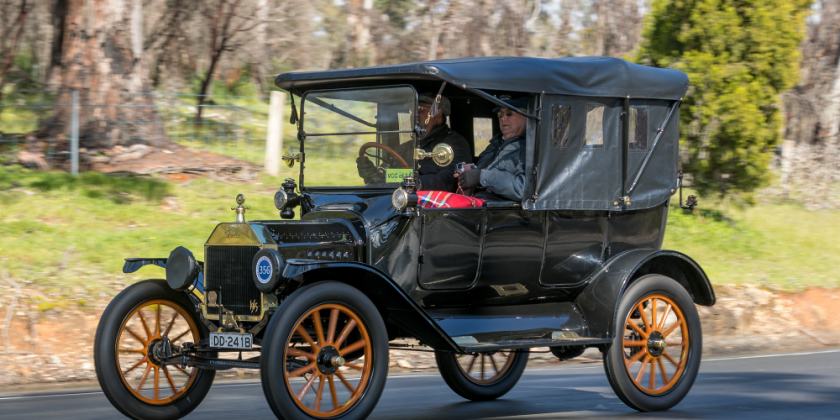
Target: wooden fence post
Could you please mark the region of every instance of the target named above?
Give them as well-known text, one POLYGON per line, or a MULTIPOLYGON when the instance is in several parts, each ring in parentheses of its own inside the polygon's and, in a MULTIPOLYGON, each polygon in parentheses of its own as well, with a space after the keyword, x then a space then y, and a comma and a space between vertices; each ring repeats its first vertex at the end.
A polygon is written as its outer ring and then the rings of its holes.
POLYGON ((286 102, 286 94, 278 91, 272 91, 270 95, 270 103, 266 144, 265 163, 265 169, 267 174, 273 176, 279 175, 280 161, 282 147, 282 126, 285 102, 286 102))

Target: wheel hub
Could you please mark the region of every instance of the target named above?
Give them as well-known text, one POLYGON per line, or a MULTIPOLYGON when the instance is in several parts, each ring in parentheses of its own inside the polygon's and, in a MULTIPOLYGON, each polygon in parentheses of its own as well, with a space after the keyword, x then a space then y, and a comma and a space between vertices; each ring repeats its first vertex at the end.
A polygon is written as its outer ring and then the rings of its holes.
POLYGON ((658 357, 662 355, 667 346, 666 340, 662 334, 658 331, 653 331, 650 335, 647 341, 647 347, 648 351, 652 357, 658 357))
POLYGON ((323 346, 316 357, 316 362, 318 370, 323 374, 328 375, 335 373, 338 368, 344 365, 345 361, 343 357, 341 357, 337 349, 333 346, 323 346))
POLYGON ((154 339, 149 342, 147 349, 147 356, 150 361, 154 364, 159 366, 161 363, 160 353, 162 341, 161 339, 154 339))

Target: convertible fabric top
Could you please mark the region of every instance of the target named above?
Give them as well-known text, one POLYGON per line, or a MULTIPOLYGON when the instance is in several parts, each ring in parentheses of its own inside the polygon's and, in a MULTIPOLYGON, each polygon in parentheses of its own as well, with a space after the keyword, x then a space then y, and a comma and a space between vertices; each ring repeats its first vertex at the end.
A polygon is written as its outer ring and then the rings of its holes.
POLYGON ((681 99, 688 88, 689 80, 686 74, 679 70, 655 68, 634 64, 618 58, 602 57, 579 57, 552 59, 521 57, 484 57, 440 60, 405 64, 328 71, 283 73, 277 76, 275 82, 278 87, 299 95, 309 90, 350 86, 347 82, 371 81, 422 80, 443 80, 464 88, 568 95, 588 97, 622 97, 675 100, 681 99))

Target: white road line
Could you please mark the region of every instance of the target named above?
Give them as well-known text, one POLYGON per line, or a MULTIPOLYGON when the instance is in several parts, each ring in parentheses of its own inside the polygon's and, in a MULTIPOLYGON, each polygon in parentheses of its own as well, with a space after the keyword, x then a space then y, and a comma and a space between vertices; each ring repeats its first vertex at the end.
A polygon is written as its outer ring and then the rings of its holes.
MULTIPOLYGON (((788 356, 793 357, 825 354, 840 353, 840 349, 808 352, 784 353, 727 357, 703 358, 703 362, 710 362, 725 361, 788 356)), ((0 401, 7 400, 50 397, 50 398, 70 396, 101 394, 103 391, 92 391, 90 392, 62 393, 12 396, 0 397, 0 401)), ((587 366, 565 367, 561 366, 549 367, 537 367, 525 369, 533 373, 548 370, 580 370, 596 368, 600 368, 601 364, 596 366, 587 366)), ((425 377, 436 377, 440 375, 436 374, 409 374, 407 375, 398 375, 388 376, 388 379, 418 378, 425 377)), ((256 381, 245 383, 223 383, 214 385, 214 388, 223 387, 230 387, 259 385, 261 383, 256 381)))

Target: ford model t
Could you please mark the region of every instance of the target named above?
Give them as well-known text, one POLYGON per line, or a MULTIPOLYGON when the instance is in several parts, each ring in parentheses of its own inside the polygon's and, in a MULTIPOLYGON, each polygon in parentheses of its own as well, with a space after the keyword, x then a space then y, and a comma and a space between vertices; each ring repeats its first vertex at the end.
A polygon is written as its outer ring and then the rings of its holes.
POLYGON ((285 419, 367 418, 386 386, 390 348, 414 340, 434 350, 440 373, 453 391, 468 400, 490 400, 506 394, 522 376, 531 347, 547 347, 561 359, 574 357, 590 347, 601 349, 608 382, 623 402, 639 411, 665 410, 680 402, 691 389, 700 365, 702 338, 696 305, 713 305, 716 297, 704 271, 688 255, 661 249, 671 197, 682 187, 678 168, 679 106, 689 81, 681 71, 645 67, 610 58, 478 58, 332 71, 281 74, 275 84, 293 94, 292 122, 297 124, 298 143, 282 159, 300 169, 298 180, 287 179, 275 196, 278 220, 249 220, 240 195, 233 223, 220 223, 211 232, 202 252, 178 247, 166 258, 127 258, 123 271, 131 273, 146 265, 165 267, 166 279, 140 281, 121 292, 106 308, 96 334, 95 357, 98 379, 109 400, 121 413, 136 419, 177 419, 192 411, 208 393, 217 369, 259 368, 265 398, 276 416, 285 419), (469 197, 468 205, 439 205, 419 182, 423 173, 452 165, 455 154, 474 161, 488 145, 488 138, 503 131, 495 114, 523 117, 521 199, 469 197), (451 132, 461 133, 462 147, 441 143, 423 148, 426 123, 442 115, 451 132), (431 95, 432 105, 418 112, 418 102, 431 95))

